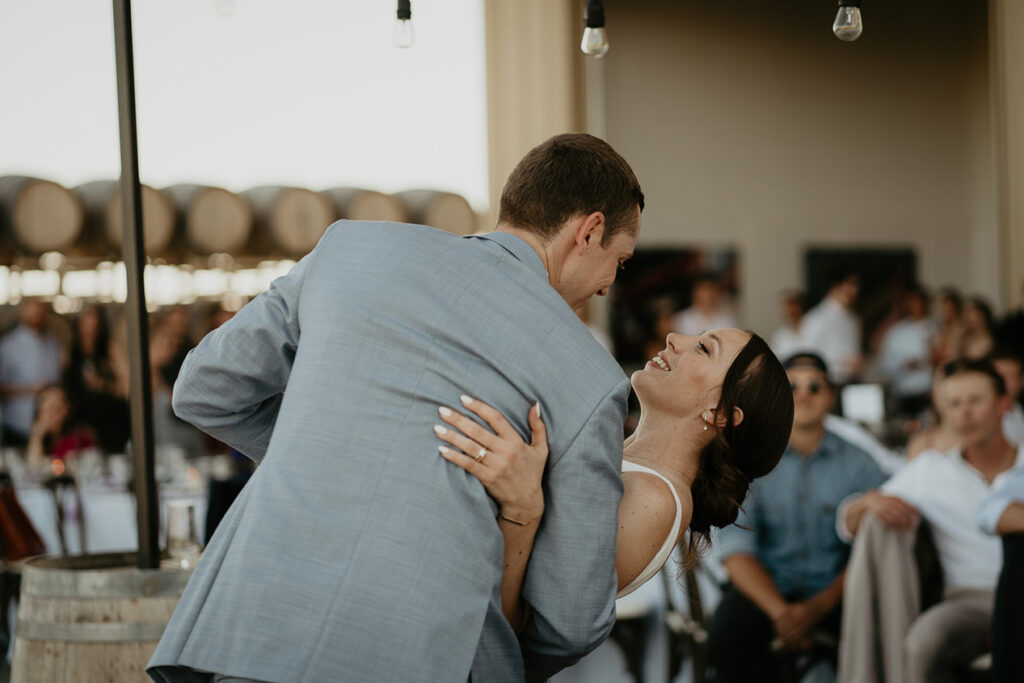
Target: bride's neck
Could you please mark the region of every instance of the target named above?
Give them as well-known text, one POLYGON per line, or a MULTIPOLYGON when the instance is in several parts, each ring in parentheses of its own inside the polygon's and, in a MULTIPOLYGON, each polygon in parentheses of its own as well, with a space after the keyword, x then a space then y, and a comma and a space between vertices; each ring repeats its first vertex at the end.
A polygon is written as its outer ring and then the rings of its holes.
POLYGON ((624 450, 624 457, 629 460, 647 466, 672 479, 678 485, 691 486, 699 472, 700 453, 703 446, 701 439, 681 426, 679 418, 664 419, 660 420, 642 417, 632 438, 624 450))

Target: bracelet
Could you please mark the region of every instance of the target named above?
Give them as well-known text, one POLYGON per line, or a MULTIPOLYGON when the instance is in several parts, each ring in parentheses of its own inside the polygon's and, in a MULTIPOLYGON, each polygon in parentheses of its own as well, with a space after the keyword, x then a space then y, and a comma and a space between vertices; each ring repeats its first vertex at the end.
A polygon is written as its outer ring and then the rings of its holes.
POLYGON ((498 518, 517 525, 520 526, 526 526, 538 520, 541 517, 539 516, 527 521, 523 521, 511 518, 507 516, 502 513, 499 513, 498 518))

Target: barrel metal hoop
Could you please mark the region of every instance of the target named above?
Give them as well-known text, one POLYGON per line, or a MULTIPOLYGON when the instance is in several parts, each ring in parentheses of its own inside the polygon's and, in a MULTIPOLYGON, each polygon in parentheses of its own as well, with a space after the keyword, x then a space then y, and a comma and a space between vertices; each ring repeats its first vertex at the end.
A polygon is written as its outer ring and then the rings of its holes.
POLYGON ((79 622, 75 623, 43 622, 19 620, 15 627, 16 638, 37 641, 92 642, 158 642, 166 627, 166 623, 125 622, 79 622))
POLYGON ((54 563, 30 562, 23 568, 21 594, 42 598, 94 599, 103 598, 180 597, 191 575, 191 570, 142 570, 131 567, 123 567, 96 569, 79 569, 48 566, 54 563))

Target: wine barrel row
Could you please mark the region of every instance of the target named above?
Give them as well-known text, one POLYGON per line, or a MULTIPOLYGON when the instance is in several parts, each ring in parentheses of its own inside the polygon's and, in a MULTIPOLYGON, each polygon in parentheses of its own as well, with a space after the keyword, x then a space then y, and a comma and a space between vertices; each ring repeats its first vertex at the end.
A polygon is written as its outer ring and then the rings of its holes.
MULTIPOLYGON (((177 185, 162 189, 142 185, 142 205, 144 242, 147 255, 179 263, 220 252, 244 259, 297 258, 313 248, 328 225, 338 218, 420 223, 463 235, 476 232, 479 218, 462 195, 432 190, 417 190, 388 194, 360 188, 335 188, 317 192, 302 188, 274 186, 259 187, 237 194, 221 188, 196 185, 177 185)), ((0 177, 0 263, 10 263, 19 256, 34 256, 55 250, 79 261, 118 259, 123 234, 119 182, 111 180, 91 182, 69 189, 51 181, 23 176, 0 177)))

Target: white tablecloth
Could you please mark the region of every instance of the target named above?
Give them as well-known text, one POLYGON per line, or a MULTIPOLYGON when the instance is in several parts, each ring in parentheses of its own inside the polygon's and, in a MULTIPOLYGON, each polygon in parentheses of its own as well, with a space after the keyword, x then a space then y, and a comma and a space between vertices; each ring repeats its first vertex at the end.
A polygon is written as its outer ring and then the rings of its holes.
MULTIPOLYGON (((134 496, 122 489, 98 488, 84 488, 80 493, 85 522, 86 548, 82 548, 78 520, 79 514, 72 499, 66 503, 64 532, 70 554, 137 550, 137 520, 134 496)), ((19 500, 45 544, 49 554, 61 554, 57 525, 57 516, 52 497, 48 489, 23 485, 16 489, 19 500)), ((160 491, 160 545, 164 545, 166 512, 168 500, 184 498, 193 501, 196 509, 196 524, 197 538, 202 541, 206 510, 206 489, 165 489, 160 491)))

